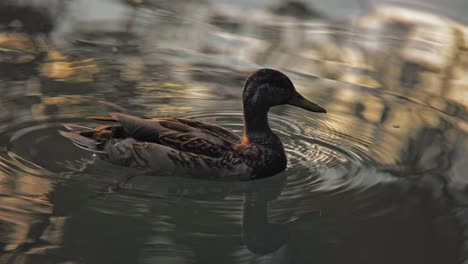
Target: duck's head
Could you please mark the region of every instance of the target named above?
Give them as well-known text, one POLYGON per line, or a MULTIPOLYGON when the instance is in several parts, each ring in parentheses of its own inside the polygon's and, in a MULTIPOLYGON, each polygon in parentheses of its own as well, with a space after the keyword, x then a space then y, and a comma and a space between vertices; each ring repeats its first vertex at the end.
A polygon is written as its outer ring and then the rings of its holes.
POLYGON ((243 97, 244 111, 251 112, 259 112, 268 111, 269 108, 274 106, 287 104, 302 108, 308 111, 322 113, 326 113, 326 110, 320 106, 306 99, 300 94, 296 90, 290 79, 284 74, 279 71, 271 69, 259 69, 250 74, 247 79, 244 88, 243 97))

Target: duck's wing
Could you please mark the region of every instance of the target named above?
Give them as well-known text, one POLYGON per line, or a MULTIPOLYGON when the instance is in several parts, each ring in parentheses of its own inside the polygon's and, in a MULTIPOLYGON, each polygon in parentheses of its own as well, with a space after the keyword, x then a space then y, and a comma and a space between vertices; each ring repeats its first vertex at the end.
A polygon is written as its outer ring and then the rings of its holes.
POLYGON ((119 123, 128 136, 142 142, 147 142, 156 143, 170 147, 176 150, 213 157, 220 157, 226 152, 231 150, 234 145, 239 142, 240 138, 237 134, 227 129, 211 124, 194 120, 181 118, 177 119, 158 118, 154 119, 145 119, 130 115, 121 113, 110 113, 111 117, 93 117, 94 120, 107 121, 114 121, 119 123))
POLYGON ((128 165, 142 169, 147 169, 152 173, 159 173, 179 175, 184 175, 208 179, 243 180, 247 180, 252 174, 252 169, 244 162, 235 155, 227 153, 221 157, 217 158, 204 155, 176 150, 170 147, 156 143, 144 142, 137 141, 132 138, 128 138, 121 141, 117 144, 108 144, 106 150, 107 156, 105 157, 111 161, 118 161, 122 164, 128 165))
POLYGON ((232 131, 223 127, 200 121, 191 119, 180 118, 176 118, 177 121, 185 125, 202 130, 203 131, 207 131, 218 136, 219 137, 224 138, 230 140, 234 142, 239 142, 240 140, 240 136, 232 131))

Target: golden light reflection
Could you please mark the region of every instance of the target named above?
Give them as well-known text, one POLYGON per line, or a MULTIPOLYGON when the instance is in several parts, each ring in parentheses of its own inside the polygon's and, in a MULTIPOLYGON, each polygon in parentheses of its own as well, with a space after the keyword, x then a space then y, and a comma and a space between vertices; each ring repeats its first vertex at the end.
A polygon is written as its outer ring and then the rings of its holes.
POLYGON ((183 83, 165 82, 143 81, 139 83, 139 88, 152 97, 161 98, 182 98, 205 99, 216 98, 216 95, 213 95, 210 87, 205 84, 200 84, 192 83, 188 85, 183 83))
POLYGON ((362 96, 360 102, 364 105, 365 109, 362 113, 363 117, 368 121, 372 123, 380 123, 382 116, 384 108, 384 105, 383 100, 378 98, 374 96, 366 95, 367 96, 362 96))
POLYGON ((345 73, 337 79, 344 82, 358 85, 363 86, 369 88, 380 88, 381 84, 377 81, 371 77, 367 75, 355 73, 345 73))
POLYGON ((41 67, 40 71, 43 76, 61 81, 76 82, 92 82, 94 77, 99 71, 97 64, 95 63, 93 59, 87 59, 87 60, 71 62, 59 62, 61 61, 44 63, 41 67))
POLYGON ((48 52, 47 61, 40 66, 40 74, 45 77, 59 81, 74 82, 92 82, 97 74, 100 72, 99 67, 95 59, 91 58, 79 60, 72 61, 65 55, 56 50, 52 50, 48 52))
POLYGON ((440 126, 441 120, 439 116, 435 115, 430 111, 422 111, 418 113, 420 114, 419 115, 424 122, 428 127, 436 128, 440 126))
MULTIPOLYGON (((5 184, 0 184, 0 189, 3 195, 0 199, 2 206, 0 212, 0 222, 7 224, 10 230, 5 234, 7 243, 4 250, 14 250, 18 245, 27 241, 30 230, 34 224, 38 223, 37 214, 52 214, 52 207, 47 199, 38 199, 51 190, 52 186, 50 180, 25 174, 15 176, 9 175, 5 184), (10 180, 14 180, 14 184, 8 184, 10 180)), ((5 174, 0 172, 0 177, 5 174)))
MULTIPOLYGON (((387 121, 384 125, 387 129, 388 132, 394 135, 399 139, 403 141, 409 137, 413 134, 416 133, 418 128, 424 127, 420 118, 414 113, 412 107, 404 104, 394 104, 394 110, 389 112, 387 117, 387 121)), ((395 150, 399 150, 401 146, 394 145, 395 150)))
MULTIPOLYGON (((457 128, 461 130, 462 131, 463 131, 468 134, 468 122, 464 121, 458 121, 457 123, 456 121, 457 128)), ((466 143, 468 144, 468 139, 466 143)))
POLYGON ((403 104, 394 105, 394 109, 387 114, 388 116, 386 121, 382 126, 384 133, 377 133, 376 137, 373 140, 373 147, 371 147, 371 151, 376 154, 378 154, 377 158, 384 164, 391 165, 397 164, 402 161, 401 159, 402 155, 402 151, 407 151, 409 141, 413 135, 417 134, 419 129, 423 127, 423 123, 416 113, 412 112, 413 108, 403 104))
POLYGON ((468 44, 468 31, 466 26, 440 16, 421 11, 391 6, 379 6, 373 10, 353 20, 353 28, 351 32, 345 30, 332 32, 323 31, 331 35, 320 36, 320 31, 315 28, 306 34, 311 37, 306 39, 311 45, 298 53, 307 58, 314 59, 320 58, 320 76, 371 88, 382 88, 392 90, 401 90, 401 86, 407 86, 438 95, 449 95, 451 99, 461 103, 467 105, 464 94, 466 84, 463 78, 468 66, 460 62, 468 44), (360 69, 378 73, 381 79, 375 79, 365 72, 361 73, 355 69, 360 69), (343 37, 344 41, 337 41, 329 36, 343 37))
POLYGON ((444 75, 427 71, 423 72, 419 72, 417 78, 421 81, 415 86, 420 89, 436 95, 442 95, 444 80, 444 75))
POLYGON ((56 96, 54 97, 45 97, 42 99, 42 103, 46 105, 67 105, 76 104, 82 102, 83 98, 82 98, 79 96, 56 96))
POLYGON ((0 33, 0 63, 4 63, 21 64, 28 63, 34 60, 38 55, 38 51, 36 46, 32 37, 26 34, 18 33, 0 33))
POLYGON ((413 25, 414 23, 420 24, 437 25, 447 23, 448 19, 436 14, 431 13, 414 9, 411 9, 394 5, 383 5, 375 9, 373 13, 370 14, 370 16, 374 16, 380 18, 381 20, 394 21, 403 24, 413 25))
MULTIPOLYGON (((466 74, 468 67, 468 50, 462 50, 457 54, 455 62, 459 62, 453 66, 452 70, 450 73, 450 79, 446 81, 448 89, 444 90, 444 96, 467 107, 468 107, 468 75, 466 74)), ((468 35, 466 36, 468 41, 468 35)))
POLYGON ((47 60, 50 61, 64 61, 68 59, 66 56, 57 50, 50 50, 47 55, 47 60))
POLYGON ((120 75, 121 80, 126 81, 139 81, 144 79, 144 68, 145 66, 143 61, 141 57, 139 56, 126 56, 125 61, 125 67, 122 68, 120 75))

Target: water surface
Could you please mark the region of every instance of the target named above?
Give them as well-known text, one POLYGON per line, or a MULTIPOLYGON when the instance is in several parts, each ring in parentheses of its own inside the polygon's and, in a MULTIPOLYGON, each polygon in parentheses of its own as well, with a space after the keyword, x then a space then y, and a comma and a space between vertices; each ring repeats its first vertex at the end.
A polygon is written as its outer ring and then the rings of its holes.
POLYGON ((440 264, 463 263, 468 259, 467 96, 468 81, 464 75, 468 66, 468 31, 465 25, 422 9, 385 6, 359 10, 350 17, 337 20, 308 4, 282 2, 248 7, 204 1, 47 1, 23 1, 0 3, 4 16, 0 33, 0 240, 0 263, 361 263, 409 263, 440 264), (303 95, 328 109, 327 115, 314 114, 288 106, 276 107, 269 112, 270 125, 285 144, 289 162, 287 171, 270 178, 247 182, 220 182, 179 177, 138 176, 117 193, 106 193, 107 188, 131 171, 102 162, 91 154, 74 146, 57 132, 64 122, 95 126, 86 116, 104 115, 109 111, 124 111, 148 117, 185 117, 215 123, 242 133, 241 93, 245 76, 259 67, 277 68, 286 73, 303 95))

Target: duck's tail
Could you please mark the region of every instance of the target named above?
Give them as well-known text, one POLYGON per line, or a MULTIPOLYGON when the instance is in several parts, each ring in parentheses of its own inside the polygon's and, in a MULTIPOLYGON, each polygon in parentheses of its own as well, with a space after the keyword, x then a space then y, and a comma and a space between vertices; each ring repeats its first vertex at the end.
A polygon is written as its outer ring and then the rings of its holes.
POLYGON ((76 125, 64 124, 64 126, 68 131, 58 131, 61 135, 71 140, 73 144, 82 149, 95 153, 100 154, 99 156, 104 160, 117 165, 132 167, 137 165, 133 149, 133 145, 137 140, 128 137, 120 125, 101 126, 94 129, 76 125))
POLYGON ((58 131, 61 135, 71 140, 73 144, 82 149, 96 153, 104 153, 102 141, 96 139, 95 135, 98 131, 94 129, 87 127, 70 124, 64 124, 64 126, 68 131, 58 131))

